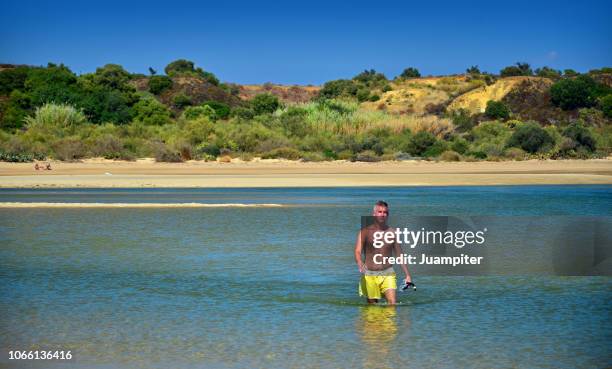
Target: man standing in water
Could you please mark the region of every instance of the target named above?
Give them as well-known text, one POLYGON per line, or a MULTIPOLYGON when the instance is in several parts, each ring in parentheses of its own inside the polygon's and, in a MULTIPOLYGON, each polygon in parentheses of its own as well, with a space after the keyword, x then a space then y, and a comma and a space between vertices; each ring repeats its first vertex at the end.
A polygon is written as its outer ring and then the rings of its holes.
MULTIPOLYGON (((395 232, 387 224, 389 212, 389 207, 387 203, 383 201, 377 201, 373 209, 374 223, 361 229, 358 234, 355 249, 355 259, 359 269, 362 274, 359 289, 360 296, 366 296, 368 304, 377 303, 383 294, 388 304, 393 305, 396 303, 396 295, 397 285, 395 272, 392 264, 384 263, 377 264, 374 260, 376 255, 382 255, 375 259, 386 261, 394 252, 396 257, 402 255, 402 248, 396 240, 391 243, 384 242, 382 246, 378 247, 374 247, 374 232, 395 232), (365 252, 365 264, 362 257, 365 252)), ((406 264, 400 264, 405 274, 404 283, 411 283, 411 278, 406 264)))

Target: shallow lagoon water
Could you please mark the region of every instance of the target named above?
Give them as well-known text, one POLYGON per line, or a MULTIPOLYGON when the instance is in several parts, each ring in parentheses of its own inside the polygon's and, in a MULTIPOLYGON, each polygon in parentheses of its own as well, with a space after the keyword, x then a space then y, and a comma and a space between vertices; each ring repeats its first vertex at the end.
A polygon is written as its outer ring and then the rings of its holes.
POLYGON ((0 201, 35 202, 137 202, 278 203, 292 205, 280 208, 62 209, 0 209, 0 340, 3 365, 11 367, 124 368, 192 367, 197 368, 462 368, 600 368, 612 365, 611 343, 612 283, 611 277, 566 277, 528 273, 513 275, 472 277, 413 275, 419 290, 400 294, 398 307, 366 306, 356 293, 358 274, 351 254, 360 216, 368 214, 372 202, 381 198, 389 201, 396 215, 569 215, 612 216, 612 186, 498 186, 494 187, 466 187, 279 189, 0 190, 0 201), (75 358, 70 362, 8 362, 6 352, 12 349, 71 350, 75 358))

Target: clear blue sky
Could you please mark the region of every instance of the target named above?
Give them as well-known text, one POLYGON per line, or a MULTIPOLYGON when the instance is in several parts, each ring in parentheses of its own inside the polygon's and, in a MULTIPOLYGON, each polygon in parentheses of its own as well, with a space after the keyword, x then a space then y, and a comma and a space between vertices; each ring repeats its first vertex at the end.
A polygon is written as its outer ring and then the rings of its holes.
POLYGON ((0 63, 44 65, 48 62, 64 63, 77 73, 90 72, 107 63, 121 64, 131 72, 147 73, 149 65, 160 72, 167 63, 178 58, 187 58, 227 82, 250 83, 319 84, 328 80, 351 77, 365 69, 373 68, 392 78, 409 66, 417 67, 423 75, 462 73, 468 66, 478 64, 482 70, 496 72, 504 66, 520 61, 527 61, 534 67, 546 65, 560 69, 571 68, 581 71, 612 65, 612 2, 608 1, 429 1, 407 0, 376 2, 348 1, 344 2, 324 1, 165 1, 24 1, 6 1, 0 8, 0 63))

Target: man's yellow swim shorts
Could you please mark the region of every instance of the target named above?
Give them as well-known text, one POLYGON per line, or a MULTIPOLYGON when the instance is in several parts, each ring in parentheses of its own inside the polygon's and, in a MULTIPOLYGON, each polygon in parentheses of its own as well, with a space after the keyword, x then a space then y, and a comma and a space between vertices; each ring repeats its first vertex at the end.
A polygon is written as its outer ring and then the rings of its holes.
POLYGON ((369 299, 381 299, 387 289, 397 289, 396 275, 392 267, 381 271, 372 271, 366 270, 365 274, 362 275, 359 286, 359 292, 360 296, 365 296, 369 299))

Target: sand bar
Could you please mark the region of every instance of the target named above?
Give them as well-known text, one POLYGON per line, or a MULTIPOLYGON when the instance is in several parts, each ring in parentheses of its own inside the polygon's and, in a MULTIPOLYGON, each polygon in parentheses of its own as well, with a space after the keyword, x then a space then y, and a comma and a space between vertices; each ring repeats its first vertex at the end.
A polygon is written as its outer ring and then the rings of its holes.
POLYGON ((227 163, 211 162, 157 163, 150 159, 143 159, 133 162, 92 159, 74 163, 51 162, 52 171, 34 170, 34 163, 0 163, 0 188, 128 188, 151 187, 307 187, 372 186, 426 186, 469 185, 583 184, 612 184, 612 158, 587 160, 540 160, 493 162, 446 162, 412 161, 367 163, 338 161, 330 162, 298 162, 282 160, 263 160, 227 163))

